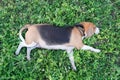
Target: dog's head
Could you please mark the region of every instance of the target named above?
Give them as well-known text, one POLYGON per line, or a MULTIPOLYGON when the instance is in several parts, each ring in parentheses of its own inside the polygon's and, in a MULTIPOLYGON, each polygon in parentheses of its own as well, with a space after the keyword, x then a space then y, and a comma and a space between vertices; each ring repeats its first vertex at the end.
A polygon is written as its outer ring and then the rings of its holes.
POLYGON ((80 27, 83 28, 85 36, 83 37, 91 37, 94 33, 97 34, 100 32, 99 28, 95 26, 96 25, 90 22, 80 22, 82 23, 75 25, 80 27))

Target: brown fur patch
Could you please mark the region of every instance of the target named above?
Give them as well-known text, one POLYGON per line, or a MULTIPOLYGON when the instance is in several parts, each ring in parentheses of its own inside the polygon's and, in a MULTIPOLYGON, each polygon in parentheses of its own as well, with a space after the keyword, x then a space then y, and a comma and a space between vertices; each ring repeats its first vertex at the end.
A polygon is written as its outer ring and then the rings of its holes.
POLYGON ((26 44, 31 44, 33 42, 38 43, 40 43, 38 42, 42 40, 39 33, 37 29, 37 26, 38 24, 34 25, 30 25, 32 26, 28 27, 28 31, 26 32, 25 37, 26 44))
POLYGON ((29 28, 28 26, 28 31, 26 32, 25 37, 26 44, 31 44, 32 42, 36 42, 37 39, 36 39, 38 36, 38 34, 35 26, 30 26, 29 28))
POLYGON ((70 41, 69 45, 73 46, 78 49, 80 49, 83 45, 82 41, 82 37, 78 29, 79 28, 74 27, 71 34, 70 41))

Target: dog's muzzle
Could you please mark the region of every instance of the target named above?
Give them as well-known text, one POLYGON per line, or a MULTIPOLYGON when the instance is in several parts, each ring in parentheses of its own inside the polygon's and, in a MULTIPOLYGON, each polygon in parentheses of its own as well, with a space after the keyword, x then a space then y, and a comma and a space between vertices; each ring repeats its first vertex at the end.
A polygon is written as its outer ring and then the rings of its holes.
POLYGON ((100 31, 98 27, 96 27, 95 32, 95 34, 98 34, 100 31))

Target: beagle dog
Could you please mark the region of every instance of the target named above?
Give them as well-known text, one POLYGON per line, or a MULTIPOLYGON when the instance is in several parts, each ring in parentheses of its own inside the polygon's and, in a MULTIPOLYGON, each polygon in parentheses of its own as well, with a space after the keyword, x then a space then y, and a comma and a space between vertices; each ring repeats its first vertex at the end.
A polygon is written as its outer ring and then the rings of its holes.
POLYGON ((32 25, 28 24, 23 27, 19 32, 19 36, 21 40, 21 42, 20 42, 18 47, 15 53, 17 55, 18 55, 22 47, 27 47, 27 59, 30 60, 30 53, 32 49, 37 48, 53 49, 56 50, 58 49, 65 50, 68 54, 73 70, 76 70, 76 67, 74 62, 73 51, 74 48, 85 50, 90 50, 94 52, 100 52, 100 50, 98 49, 96 49, 87 45, 85 45, 82 41, 83 38, 91 37, 94 33, 97 34, 101 31, 98 30, 100 29, 96 27, 93 23, 89 22, 82 22, 78 24, 76 24, 73 26, 63 27, 59 27, 48 24, 34 24, 32 25), (25 40, 22 36, 22 32, 24 29, 28 29, 28 30, 25 35, 25 40))

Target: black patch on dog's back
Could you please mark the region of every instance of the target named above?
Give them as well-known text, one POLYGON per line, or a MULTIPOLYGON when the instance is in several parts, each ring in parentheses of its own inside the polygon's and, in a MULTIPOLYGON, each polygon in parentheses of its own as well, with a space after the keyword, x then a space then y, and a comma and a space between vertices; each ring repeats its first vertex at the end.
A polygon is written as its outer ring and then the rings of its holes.
POLYGON ((41 36, 44 41, 45 39, 45 42, 49 45, 61 44, 68 43, 70 41, 70 37, 71 33, 73 27, 68 27, 62 28, 61 26, 61 28, 56 26, 50 25, 46 25, 48 24, 44 25, 40 25, 40 28, 39 26, 37 27, 41 36))

